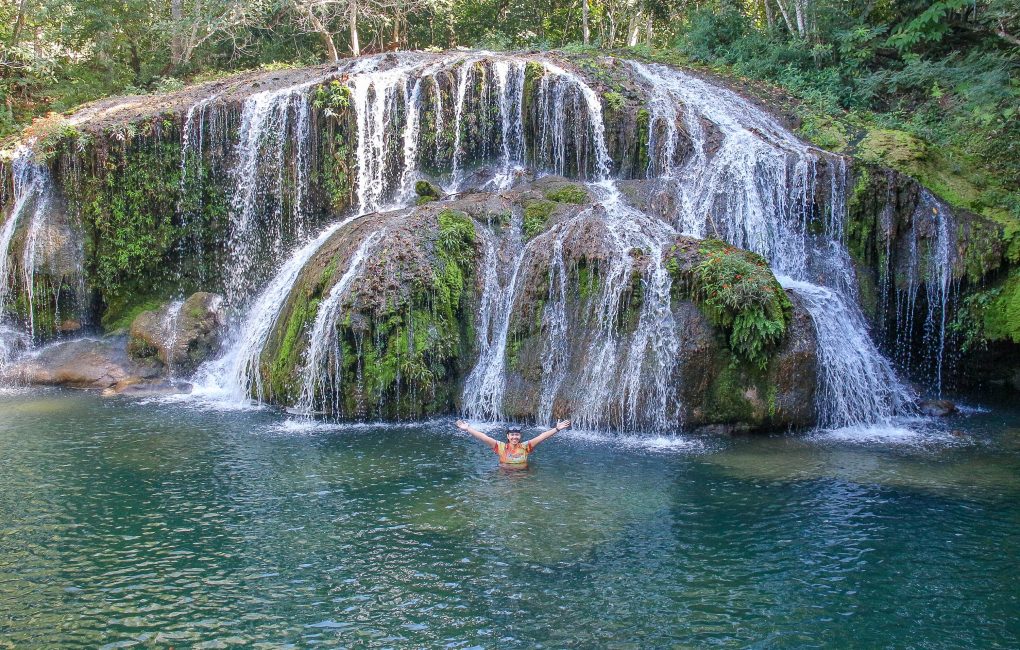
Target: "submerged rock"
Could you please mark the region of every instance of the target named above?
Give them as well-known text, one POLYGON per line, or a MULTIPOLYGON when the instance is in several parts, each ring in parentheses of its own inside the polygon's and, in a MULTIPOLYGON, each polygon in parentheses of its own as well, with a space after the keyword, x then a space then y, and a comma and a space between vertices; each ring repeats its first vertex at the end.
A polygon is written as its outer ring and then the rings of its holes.
POLYGON ((135 359, 157 359, 173 373, 191 371, 218 349, 222 327, 225 322, 222 306, 222 297, 214 293, 198 292, 182 302, 170 302, 158 311, 146 311, 135 318, 130 327, 129 351, 135 359))
POLYGON ((193 386, 187 382, 165 380, 145 381, 138 377, 130 377, 103 391, 104 396, 120 395, 134 397, 148 397, 164 395, 187 394, 191 393, 193 386))
POLYGON ((921 400, 917 405, 920 412, 924 415, 932 417, 942 417, 954 414, 959 410, 953 402, 946 400, 921 400))

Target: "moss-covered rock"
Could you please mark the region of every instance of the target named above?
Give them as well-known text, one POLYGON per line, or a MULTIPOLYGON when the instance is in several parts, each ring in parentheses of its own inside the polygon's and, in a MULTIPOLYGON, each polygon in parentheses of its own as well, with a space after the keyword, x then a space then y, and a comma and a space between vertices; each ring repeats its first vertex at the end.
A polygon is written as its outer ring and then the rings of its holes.
POLYGON ((312 399, 315 408, 336 417, 353 418, 380 417, 392 418, 419 417, 453 409, 454 390, 468 360, 464 352, 474 343, 472 327, 477 259, 476 224, 465 212, 431 203, 408 214, 391 214, 366 217, 337 232, 320 250, 301 273, 262 357, 263 373, 269 378, 270 400, 294 405, 306 388, 308 338, 323 300, 349 269, 354 252, 367 237, 379 237, 344 294, 337 320, 328 327, 335 355, 331 367, 314 369, 327 375, 330 394, 315 394, 312 399))
POLYGON ((727 334, 729 345, 734 354, 763 369, 771 357, 771 353, 784 337, 792 308, 790 301, 763 258, 759 255, 736 248, 718 240, 699 241, 688 238, 679 238, 671 251, 667 266, 674 278, 674 290, 680 295, 695 302, 712 323, 727 334))
POLYGON ((217 351, 225 319, 222 309, 222 297, 208 292, 198 292, 181 302, 171 302, 154 311, 144 311, 133 319, 129 333, 128 352, 137 359, 157 359, 172 373, 188 373, 217 351))

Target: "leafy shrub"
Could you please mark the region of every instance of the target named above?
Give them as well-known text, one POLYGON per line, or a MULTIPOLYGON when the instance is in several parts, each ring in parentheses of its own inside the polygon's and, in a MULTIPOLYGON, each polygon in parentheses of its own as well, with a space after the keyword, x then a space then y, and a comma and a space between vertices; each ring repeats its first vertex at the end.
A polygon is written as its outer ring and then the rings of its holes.
POLYGON ((692 299, 713 324, 727 332, 729 346, 737 355, 762 368, 767 365, 770 353, 785 335, 792 308, 792 304, 765 261, 760 255, 736 248, 720 240, 706 240, 699 243, 695 256, 691 240, 683 240, 673 247, 674 257, 666 264, 679 286, 686 289, 688 298, 692 299))

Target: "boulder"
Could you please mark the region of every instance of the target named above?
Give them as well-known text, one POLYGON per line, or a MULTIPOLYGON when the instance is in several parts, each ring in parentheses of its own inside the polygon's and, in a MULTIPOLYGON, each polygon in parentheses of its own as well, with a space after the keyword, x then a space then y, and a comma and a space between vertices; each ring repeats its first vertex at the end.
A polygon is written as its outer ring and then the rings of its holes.
POLYGON ((917 407, 922 414, 931 417, 942 417, 957 413, 957 407, 953 402, 946 400, 923 400, 918 402, 917 407))
POLYGON ((140 381, 158 376, 159 370, 157 365, 135 362, 126 352, 126 343, 124 337, 109 337, 100 339, 85 338, 51 344, 22 358, 4 372, 7 377, 26 384, 89 389, 108 389, 122 382, 140 381))
POLYGON ((135 318, 130 327, 129 351, 135 359, 157 360, 169 369, 170 374, 190 372, 218 349, 222 328, 225 320, 222 308, 222 297, 214 293, 197 292, 184 301, 170 302, 157 311, 146 311, 135 318))
POLYGON ((133 397, 147 397, 163 395, 184 394, 190 394, 193 388, 190 383, 164 380, 157 380, 147 381, 137 377, 130 377, 105 390, 103 396, 121 395, 133 397))

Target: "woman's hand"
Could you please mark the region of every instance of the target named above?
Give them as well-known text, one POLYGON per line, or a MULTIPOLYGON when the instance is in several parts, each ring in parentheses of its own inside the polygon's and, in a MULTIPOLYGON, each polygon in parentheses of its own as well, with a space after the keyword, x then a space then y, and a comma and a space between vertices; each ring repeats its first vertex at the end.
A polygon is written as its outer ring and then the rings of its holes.
POLYGON ((469 424, 465 421, 461 420, 457 420, 455 424, 456 427, 461 430, 466 431, 469 429, 469 424))
POLYGON ((561 431, 570 427, 572 422, 568 419, 568 420, 559 421, 555 427, 557 431, 561 431))

